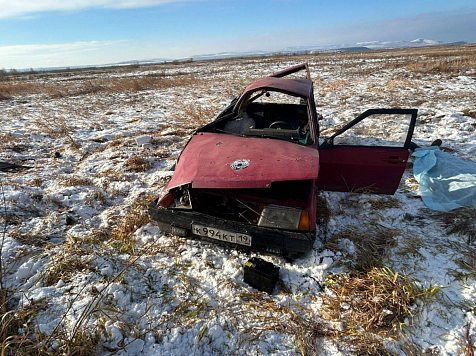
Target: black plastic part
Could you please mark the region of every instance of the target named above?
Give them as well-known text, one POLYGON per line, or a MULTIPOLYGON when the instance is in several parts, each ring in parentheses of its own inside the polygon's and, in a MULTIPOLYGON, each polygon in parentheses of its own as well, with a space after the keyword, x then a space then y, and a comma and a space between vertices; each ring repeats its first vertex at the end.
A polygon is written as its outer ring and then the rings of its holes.
POLYGON ((420 145, 419 147, 416 143, 412 142, 411 141, 409 148, 412 152, 416 149, 420 147, 420 145))
POLYGON ((149 214, 152 220, 156 222, 163 232, 166 232, 181 236, 187 236, 241 249, 248 250, 264 251, 275 254, 282 254, 294 259, 312 249, 315 239, 315 231, 311 232, 297 232, 261 227, 255 225, 223 219, 192 211, 174 210, 161 208, 157 207, 156 202, 152 202, 148 207, 149 214), (248 246, 201 237, 192 234, 191 229, 192 223, 220 229, 227 231, 249 234, 252 238, 252 245, 248 246))
POLYGON ((24 170, 32 168, 33 167, 27 166, 19 165, 12 163, 1 161, 0 162, 0 171, 3 172, 14 172, 22 170, 24 170))
POLYGON ((257 257, 252 257, 244 266, 244 282, 256 289, 262 291, 272 294, 275 286, 279 278, 279 273, 280 267, 273 264, 262 259, 257 257))

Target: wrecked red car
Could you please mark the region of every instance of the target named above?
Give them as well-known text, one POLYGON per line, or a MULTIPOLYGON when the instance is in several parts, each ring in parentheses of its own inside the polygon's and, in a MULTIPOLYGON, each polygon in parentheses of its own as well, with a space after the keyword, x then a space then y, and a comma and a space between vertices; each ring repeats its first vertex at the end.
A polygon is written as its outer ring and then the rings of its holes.
POLYGON ((326 139, 319 138, 319 125, 313 93, 313 85, 307 64, 302 64, 274 74, 249 85, 214 121, 195 131, 178 159, 173 176, 157 200, 149 206, 149 213, 163 231, 182 236, 189 236, 242 248, 281 254, 290 259, 294 259, 312 248, 316 235, 316 196, 319 190, 336 191, 357 191, 364 188, 378 194, 393 194, 397 188, 406 165, 417 114, 417 109, 376 109, 368 110, 326 139), (404 142, 399 145, 352 145, 337 142, 338 138, 371 115, 408 115, 410 119, 404 142), (300 70, 305 72, 305 78, 294 78, 300 70))

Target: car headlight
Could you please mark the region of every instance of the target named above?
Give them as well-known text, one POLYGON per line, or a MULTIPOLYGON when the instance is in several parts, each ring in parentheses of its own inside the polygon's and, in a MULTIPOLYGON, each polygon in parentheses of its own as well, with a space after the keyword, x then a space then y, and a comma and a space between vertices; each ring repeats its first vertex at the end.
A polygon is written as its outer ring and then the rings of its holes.
POLYGON ((295 208, 288 207, 270 204, 264 207, 257 226, 294 230, 309 231, 309 216, 308 211, 295 208))

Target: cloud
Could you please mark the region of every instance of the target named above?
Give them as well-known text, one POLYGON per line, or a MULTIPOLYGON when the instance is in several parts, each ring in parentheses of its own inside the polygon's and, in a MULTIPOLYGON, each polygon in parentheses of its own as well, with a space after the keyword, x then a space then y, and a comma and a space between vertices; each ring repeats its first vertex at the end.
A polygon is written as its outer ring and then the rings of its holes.
MULTIPOLYGON (((94 58, 97 54, 102 52, 107 49, 111 50, 114 46, 126 41, 91 41, 87 42, 77 42, 58 44, 38 44, 22 45, 0 46, 0 55, 1 61, 0 66, 14 68, 27 68, 38 64, 42 66, 57 66, 76 65, 81 64, 84 58, 94 58)), ((103 59, 97 59, 100 61, 103 59)))
POLYGON ((117 41, 90 41, 88 42, 78 42, 59 44, 49 44, 27 45, 20 45, 4 46, 0 47, 0 56, 14 56, 35 55, 60 54, 92 50, 119 42, 117 41))
POLYGON ((18 0, 14 1, 10 0, 0 0, 0 18, 15 17, 21 16, 27 14, 51 11, 67 11, 80 10, 90 8, 101 8, 120 9, 137 8, 157 6, 169 3, 173 3, 197 1, 204 1, 202 0, 18 0))

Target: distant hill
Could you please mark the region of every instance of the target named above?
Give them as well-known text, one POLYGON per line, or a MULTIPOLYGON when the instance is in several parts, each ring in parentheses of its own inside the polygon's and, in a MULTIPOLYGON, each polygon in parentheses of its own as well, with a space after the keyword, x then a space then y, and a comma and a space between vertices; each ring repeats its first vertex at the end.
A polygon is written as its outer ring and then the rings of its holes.
MULTIPOLYGON (((95 67, 117 66, 130 65, 156 64, 166 62, 171 63, 175 62, 179 63, 189 61, 202 61, 233 58, 239 58, 263 56, 268 56, 276 54, 313 54, 318 53, 347 52, 360 52, 374 50, 392 49, 441 45, 460 45, 468 43, 464 41, 448 42, 418 38, 410 41, 403 40, 401 41, 371 41, 359 42, 352 44, 329 45, 323 46, 301 46, 287 47, 281 50, 273 51, 262 51, 262 50, 243 52, 221 52, 217 53, 193 55, 189 57, 177 59, 163 58, 156 58, 137 60, 126 61, 101 65, 89 66, 88 65, 71 67, 73 69, 95 67)), ((35 68, 35 70, 59 70, 66 69, 65 66, 60 68, 35 68)))
POLYGON ((467 44, 463 41, 453 42, 446 42, 427 39, 420 38, 410 41, 375 41, 359 42, 352 44, 331 45, 323 46, 301 46, 287 47, 278 51, 267 51, 233 52, 201 55, 191 56, 195 60, 211 60, 216 59, 242 57, 259 56, 277 54, 312 54, 317 53, 340 52, 348 51, 355 52, 383 49, 390 49, 418 47, 441 45, 448 45, 467 44))

